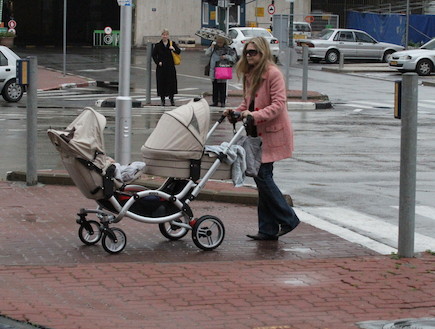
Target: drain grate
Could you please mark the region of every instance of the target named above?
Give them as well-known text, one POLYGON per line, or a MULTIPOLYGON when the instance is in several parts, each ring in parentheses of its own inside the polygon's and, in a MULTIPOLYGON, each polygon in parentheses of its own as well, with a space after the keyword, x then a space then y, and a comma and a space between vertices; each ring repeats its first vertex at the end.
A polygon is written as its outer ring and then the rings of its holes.
POLYGON ((370 321, 360 322, 356 324, 362 329, 435 329, 435 318, 421 318, 419 319, 402 319, 390 321, 370 321))

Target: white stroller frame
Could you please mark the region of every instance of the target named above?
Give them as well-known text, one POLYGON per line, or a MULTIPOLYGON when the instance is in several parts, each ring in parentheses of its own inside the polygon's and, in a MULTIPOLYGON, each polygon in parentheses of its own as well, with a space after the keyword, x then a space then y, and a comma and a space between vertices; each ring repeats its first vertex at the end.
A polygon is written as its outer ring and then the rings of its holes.
MULTIPOLYGON (((160 233, 170 240, 177 240, 185 236, 192 229, 192 240, 198 248, 205 250, 212 250, 218 247, 223 241, 225 234, 225 229, 221 220, 215 216, 207 215, 195 219, 189 203, 197 197, 208 181, 217 170, 226 157, 229 150, 245 130, 243 124, 234 134, 227 146, 218 156, 202 178, 196 182, 190 178, 181 180, 170 177, 156 190, 150 190, 143 186, 134 184, 121 185, 116 183, 110 173, 110 166, 103 174, 103 180, 110 183, 102 188, 105 195, 103 200, 108 201, 113 210, 100 204, 97 209, 88 209, 82 208, 78 213, 77 223, 80 225, 78 234, 81 241, 87 245, 94 245, 101 239, 104 250, 112 254, 121 252, 126 246, 126 234, 119 228, 109 226, 119 222, 125 217, 144 223, 159 224, 160 233), (147 197, 157 197, 176 207, 178 211, 170 214, 156 217, 136 213, 130 210, 135 203, 147 197), (165 189, 173 183, 180 181, 187 184, 181 190, 174 195, 165 189), (122 205, 115 196, 115 192, 129 197, 128 201, 122 205), (88 214, 96 214, 100 221, 90 220, 86 218, 88 214), (114 182, 114 186, 109 182, 114 182)), ((64 155, 59 144, 63 144, 65 140, 60 132, 49 129, 48 133, 53 143, 61 154, 64 164, 73 179, 72 170, 65 164, 64 155)), ((206 140, 212 135, 217 128, 224 120, 223 114, 207 133, 206 140)), ((79 186, 76 179, 75 184, 79 186)), ((92 170, 90 167, 85 170, 92 170)))

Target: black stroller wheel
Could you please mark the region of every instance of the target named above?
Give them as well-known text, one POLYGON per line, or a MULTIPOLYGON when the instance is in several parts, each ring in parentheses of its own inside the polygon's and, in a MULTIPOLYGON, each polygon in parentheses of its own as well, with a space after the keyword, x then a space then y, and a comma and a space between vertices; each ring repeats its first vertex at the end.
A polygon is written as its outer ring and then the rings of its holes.
POLYGON ((87 245, 93 245, 97 243, 101 238, 102 234, 101 235, 100 225, 97 221, 93 220, 90 220, 80 225, 78 232, 79 237, 82 242, 87 245))
POLYGON ((160 223, 159 226, 160 231, 163 236, 170 240, 174 241, 182 238, 188 233, 188 229, 187 228, 178 226, 173 224, 173 222, 183 223, 187 223, 185 217, 181 217, 171 222, 160 223))
POLYGON ((206 250, 212 250, 216 248, 221 244, 224 239, 225 233, 225 229, 223 224, 221 220, 214 216, 209 215, 205 215, 198 219, 193 227, 192 232, 192 239, 196 246, 201 249, 206 250))
POLYGON ((125 248, 127 240, 125 233, 120 229, 118 228, 111 228, 106 230, 108 231, 104 233, 102 239, 102 245, 105 251, 112 254, 115 254, 120 252, 125 248))

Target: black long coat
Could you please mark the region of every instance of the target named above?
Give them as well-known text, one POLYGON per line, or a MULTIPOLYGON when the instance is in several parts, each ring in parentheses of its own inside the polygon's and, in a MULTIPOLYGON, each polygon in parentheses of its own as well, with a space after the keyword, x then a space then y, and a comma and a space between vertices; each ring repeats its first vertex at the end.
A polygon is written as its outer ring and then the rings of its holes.
MULTIPOLYGON (((168 40, 166 47, 162 40, 155 44, 152 55, 154 61, 157 66, 156 69, 157 94, 162 97, 167 96, 171 96, 178 93, 177 84, 177 80, 176 71, 171 52, 169 49, 170 41, 168 40), (157 65, 160 62, 162 62, 162 66, 157 65)), ((175 42, 172 42, 172 46, 174 47, 177 54, 180 54, 181 50, 175 42)))

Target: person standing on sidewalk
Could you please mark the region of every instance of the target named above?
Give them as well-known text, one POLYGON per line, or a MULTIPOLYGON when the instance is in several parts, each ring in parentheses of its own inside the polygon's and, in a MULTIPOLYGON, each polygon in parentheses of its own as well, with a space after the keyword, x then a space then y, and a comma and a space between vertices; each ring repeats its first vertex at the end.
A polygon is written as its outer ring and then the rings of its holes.
POLYGON ((225 38, 218 36, 216 39, 206 51, 205 54, 210 57, 210 78, 212 82, 212 102, 211 106, 217 106, 220 101, 221 107, 225 107, 227 92, 227 80, 220 80, 215 78, 215 68, 220 64, 226 64, 232 66, 236 61, 236 55, 233 49, 228 46, 228 42, 225 38))
POLYGON ((182 52, 175 42, 171 42, 169 39, 169 31, 165 28, 161 34, 161 38, 160 42, 156 43, 152 53, 152 57, 156 65, 156 71, 157 93, 161 99, 161 105, 165 107, 165 97, 168 96, 173 107, 175 104, 174 95, 178 93, 176 71, 172 55, 172 51, 178 54, 182 52))
POLYGON ((261 37, 257 37, 249 40, 244 47, 242 57, 237 64, 236 69, 238 77, 242 77, 244 94, 244 99, 239 107, 234 110, 228 109, 224 111, 224 115, 228 115, 231 111, 240 112, 240 120, 250 116, 253 121, 255 129, 249 129, 262 138, 262 154, 261 165, 257 177, 254 177, 258 191, 258 233, 246 235, 253 240, 277 240, 279 236, 286 234, 296 228, 300 221, 292 208, 288 204, 273 179, 273 162, 291 157, 293 149, 293 132, 291 122, 287 110, 287 98, 285 82, 282 74, 273 61, 267 40, 261 37))

